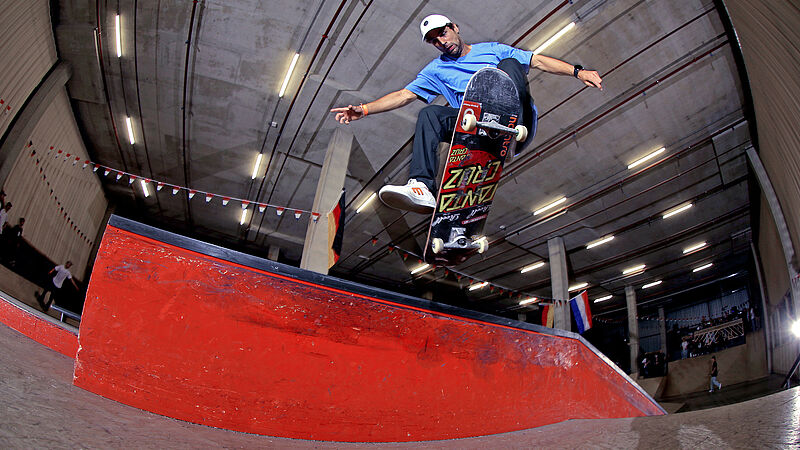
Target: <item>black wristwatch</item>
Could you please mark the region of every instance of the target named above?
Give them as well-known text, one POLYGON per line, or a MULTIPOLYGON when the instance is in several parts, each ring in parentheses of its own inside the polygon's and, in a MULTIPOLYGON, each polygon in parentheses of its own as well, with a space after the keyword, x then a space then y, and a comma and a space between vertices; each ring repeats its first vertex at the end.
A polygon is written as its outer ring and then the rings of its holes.
POLYGON ((575 65, 574 66, 573 75, 576 79, 578 76, 579 71, 584 69, 582 65, 577 64, 575 65))

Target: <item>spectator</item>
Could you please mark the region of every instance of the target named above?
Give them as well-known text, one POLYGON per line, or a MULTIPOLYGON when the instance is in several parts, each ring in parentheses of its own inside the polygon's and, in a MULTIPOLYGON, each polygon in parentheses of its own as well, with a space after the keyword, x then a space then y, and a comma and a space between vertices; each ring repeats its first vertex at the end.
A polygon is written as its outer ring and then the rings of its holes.
POLYGON ((9 202, 8 203, 4 203, 3 207, 0 211, 0 232, 4 232, 5 227, 6 223, 8 220, 8 211, 12 208, 12 204, 13 203, 9 202))
POLYGON ((19 218, 18 224, 5 230, 3 237, 5 247, 2 256, 5 261, 12 267, 16 265, 16 261, 22 239, 23 227, 25 222, 25 218, 19 218))
POLYGON ((689 345, 687 337, 682 340, 681 347, 681 359, 686 359, 688 355, 688 349, 689 345))
POLYGON ((55 266, 48 274, 49 275, 55 273, 51 281, 52 284, 48 283, 40 296, 37 296, 37 301, 44 312, 48 311, 50 307, 54 302, 56 297, 59 297, 63 292, 62 288, 65 280, 69 279, 77 291, 78 287, 73 278, 69 269, 72 265, 71 261, 67 261, 64 265, 55 266), (50 292, 50 296, 47 303, 44 302, 45 297, 48 292, 50 292))
POLYGON ((6 199, 6 193, 2 190, 0 190, 0 209, 2 209, 5 207, 6 199))
POLYGON ((711 359, 712 363, 710 373, 711 380, 710 381, 710 386, 709 393, 713 392, 714 385, 716 385, 718 390, 721 390, 722 384, 717 381, 718 372, 718 368, 717 363, 715 356, 712 356, 711 359))

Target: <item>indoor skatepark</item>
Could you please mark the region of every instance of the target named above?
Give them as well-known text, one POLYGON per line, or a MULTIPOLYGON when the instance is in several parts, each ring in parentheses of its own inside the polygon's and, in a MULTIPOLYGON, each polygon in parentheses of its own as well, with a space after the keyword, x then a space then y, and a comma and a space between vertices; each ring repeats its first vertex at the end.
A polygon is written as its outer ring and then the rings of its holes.
POLYGON ((800 310, 797 195, 796 68, 797 8, 772 2, 544 1, 524 5, 438 2, 309 1, 75 2, 13 1, 0 5, 0 230, 0 328, 4 416, 0 442, 5 447, 415 447, 792 447, 798 444, 797 395, 795 374, 800 341, 791 331, 800 310), (481 240, 489 249, 458 264, 424 264, 428 216, 390 208, 375 197, 384 185, 403 185, 414 169, 414 123, 443 99, 429 98, 386 112, 375 99, 412 81, 427 61, 453 48, 419 40, 424 18, 437 12, 454 18, 440 36, 475 43, 497 41, 533 54, 526 81, 539 116, 530 138, 508 157, 481 240), (365 119, 340 124, 331 110, 344 106, 365 119), (603 91, 585 83, 588 73, 602 77, 603 91), (565 61, 567 69, 545 64, 549 57, 565 61), (66 264, 74 278, 56 280, 66 264))

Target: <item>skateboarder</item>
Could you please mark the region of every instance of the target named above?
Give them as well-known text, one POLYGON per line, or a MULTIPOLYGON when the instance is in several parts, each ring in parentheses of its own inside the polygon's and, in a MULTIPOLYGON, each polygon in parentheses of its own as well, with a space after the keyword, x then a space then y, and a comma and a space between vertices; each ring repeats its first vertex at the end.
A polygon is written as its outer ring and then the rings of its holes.
POLYGON ((501 43, 488 43, 466 44, 459 34, 459 27, 444 15, 434 14, 424 18, 419 26, 424 41, 431 44, 443 54, 431 62, 405 88, 388 94, 372 102, 331 109, 339 123, 349 123, 371 114, 393 110, 409 104, 417 98, 429 103, 442 94, 451 106, 429 105, 420 111, 416 126, 408 183, 403 186, 385 185, 379 192, 380 199, 390 207, 426 214, 432 213, 436 202, 433 192, 438 166, 438 146, 441 141, 450 141, 466 86, 471 76, 482 67, 493 66, 507 73, 516 85, 523 106, 522 123, 529 129, 529 138, 535 134, 537 113, 528 89, 527 72, 530 66, 557 75, 572 75, 588 86, 602 89, 601 79, 596 71, 583 69, 580 65, 572 65, 557 59, 514 48, 501 43))
POLYGON ((64 292, 63 283, 68 278, 76 290, 80 290, 75 282, 69 269, 72 265, 72 261, 67 261, 65 264, 56 266, 48 272, 48 276, 54 274, 53 278, 45 283, 45 287, 42 293, 36 296, 37 301, 44 312, 47 312, 54 301, 56 297, 62 297, 64 292), (48 292, 50 292, 50 299, 45 303, 44 301, 45 297, 48 292))

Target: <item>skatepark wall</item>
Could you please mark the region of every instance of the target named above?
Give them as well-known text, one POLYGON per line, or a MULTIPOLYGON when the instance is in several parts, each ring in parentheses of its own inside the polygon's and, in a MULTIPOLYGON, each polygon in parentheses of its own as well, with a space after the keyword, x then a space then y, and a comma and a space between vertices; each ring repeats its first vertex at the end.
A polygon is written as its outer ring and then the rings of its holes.
POLYGON ((333 278, 225 249, 113 216, 104 234, 88 288, 81 326, 73 383, 79 387, 132 406, 179 419, 222 428, 288 438, 354 442, 385 442, 433 440, 485 435, 531 428, 575 418, 609 418, 660 415, 666 412, 635 383, 579 335, 479 313, 333 278))
MULTIPOLYGON (((800 38, 797 2, 776 2, 768 0, 718 0, 719 8, 729 16, 735 34, 731 40, 742 54, 743 64, 738 64, 746 102, 750 93, 752 100, 744 111, 753 110, 748 122, 758 156, 768 177, 785 223, 776 223, 763 188, 761 190, 759 226, 754 228, 759 234, 756 241, 761 258, 766 292, 767 314, 776 333, 785 333, 790 342, 780 342, 773 336, 771 344, 772 368, 775 373, 788 373, 800 349, 800 343, 780 328, 792 319, 779 308, 784 295, 791 287, 791 278, 798 270, 797 253, 800 248, 800 154, 800 135, 797 131, 797 124, 800 119, 800 78, 795 75, 799 61, 797 43, 800 38), (781 250, 788 247, 790 253, 781 250)), ((792 295, 793 311, 800 311, 800 299, 792 295)))
MULTIPOLYGON (((724 385, 732 385, 761 379, 768 376, 765 354, 766 350, 763 330, 746 334, 746 344, 736 346, 713 353, 718 362, 719 374, 718 380, 724 385)), ((711 359, 711 354, 669 362, 669 371, 662 397, 667 398, 705 391, 709 390, 711 359)))

